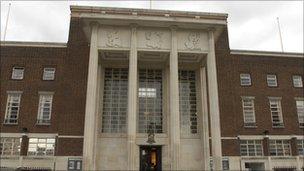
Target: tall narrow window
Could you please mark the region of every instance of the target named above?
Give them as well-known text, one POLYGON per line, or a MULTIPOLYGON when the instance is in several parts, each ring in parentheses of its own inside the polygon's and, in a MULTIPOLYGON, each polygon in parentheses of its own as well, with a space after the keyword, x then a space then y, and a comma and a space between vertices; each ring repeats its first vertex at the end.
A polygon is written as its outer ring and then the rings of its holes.
POLYGON ((284 127, 283 120, 281 105, 281 101, 280 98, 269 98, 270 108, 272 120, 272 123, 273 127, 284 127))
POLYGON ((6 111, 4 123, 9 124, 17 124, 18 122, 18 117, 20 108, 21 92, 10 92, 8 93, 7 102, 6 111))
POLYGON ((244 120, 244 126, 247 127, 252 127, 256 126, 255 114, 254 103, 254 97, 242 97, 243 114, 244 120))
POLYGON ((297 143, 298 154, 304 156, 304 139, 299 139, 298 138, 297 143))
POLYGON ((162 70, 144 69, 140 69, 139 72, 139 87, 138 91, 139 105, 139 118, 138 131, 141 133, 146 133, 151 130, 155 132, 156 133, 162 133, 163 129, 162 128, 162 76, 162 70))
POLYGON ((14 137, 1 137, 0 140, 0 155, 5 156, 20 155, 21 143, 21 138, 17 137, 16 138, 14 137))
POLYGON ((293 83, 294 87, 303 87, 302 76, 298 75, 294 75, 292 76, 293 80, 293 83))
POLYGON ((18 80, 22 80, 24 76, 24 67, 14 67, 12 73, 12 79, 18 80))
POLYGON ((277 87, 278 83, 277 85, 277 78, 275 74, 268 74, 267 77, 267 85, 270 87, 277 87))
POLYGON ((104 85, 103 105, 102 122, 102 133, 126 133, 126 121, 127 111, 128 77, 128 69, 124 68, 105 68, 104 85))
POLYGON ((262 140, 241 140, 240 142, 240 146, 241 156, 261 156, 263 155, 263 151, 262 140))
POLYGON ((291 150, 290 141, 288 140, 270 140, 269 143, 269 147, 270 155, 273 156, 287 156, 291 155, 291 150))
POLYGON ((191 71, 181 70, 179 72, 179 106, 180 116, 181 130, 182 134, 196 134, 197 132, 197 116, 196 87, 196 76, 195 71, 191 71))
POLYGON ((43 80, 54 80, 55 78, 55 68, 44 68, 43 75, 43 80))
POLYGON ((55 143, 55 138, 29 138, 28 153, 29 156, 52 156, 54 155, 55 143))
POLYGON ((251 84, 251 78, 250 74, 246 73, 242 73, 241 75, 240 73, 240 80, 241 86, 250 86, 251 84))
POLYGON ((51 114, 52 109, 53 93, 49 92, 42 92, 44 93, 40 93, 39 102, 38 112, 37 119, 37 124, 50 124, 51 114))
POLYGON ((304 127, 304 100, 296 100, 296 105, 298 117, 299 126, 302 127, 304 127))

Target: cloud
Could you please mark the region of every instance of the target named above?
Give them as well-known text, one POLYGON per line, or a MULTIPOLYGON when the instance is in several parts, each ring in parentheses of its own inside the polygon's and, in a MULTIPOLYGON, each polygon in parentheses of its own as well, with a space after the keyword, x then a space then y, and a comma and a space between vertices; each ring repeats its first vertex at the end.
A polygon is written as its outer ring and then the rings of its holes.
MULTIPOLYGON (((280 17, 281 27, 285 51, 290 51, 303 52, 303 1, 296 1, 288 2, 280 1, 278 2, 272 1, 265 2, 259 1, 178 1, 152 1, 152 9, 159 9, 193 11, 229 13, 228 23, 230 47, 234 49, 265 50, 280 51, 280 43, 278 35, 278 29, 276 21, 276 17, 280 17)), ((70 15, 69 5, 85 5, 94 6, 117 7, 140 8, 149 8, 150 1, 57 1, 43 1, 45 2, 35 1, 13 1, 12 4, 6 40, 27 41, 66 42, 68 38, 69 20, 70 15)), ((3 34, 8 5, 8 1, 1 1, 1 39, 3 39, 3 34)))

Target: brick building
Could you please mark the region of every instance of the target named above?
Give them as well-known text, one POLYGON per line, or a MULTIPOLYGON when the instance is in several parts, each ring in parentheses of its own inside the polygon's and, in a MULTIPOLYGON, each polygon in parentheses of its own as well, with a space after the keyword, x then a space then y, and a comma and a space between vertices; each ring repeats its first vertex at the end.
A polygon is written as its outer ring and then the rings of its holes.
POLYGON ((229 48, 227 25, 227 14, 117 8, 72 6, 68 43, 26 42, 1 41, 1 145, 1 168, 15 168, 49 170, 131 170, 144 170, 148 167, 153 170, 251 170, 303 170, 304 136, 303 53, 297 53, 233 50, 229 48))

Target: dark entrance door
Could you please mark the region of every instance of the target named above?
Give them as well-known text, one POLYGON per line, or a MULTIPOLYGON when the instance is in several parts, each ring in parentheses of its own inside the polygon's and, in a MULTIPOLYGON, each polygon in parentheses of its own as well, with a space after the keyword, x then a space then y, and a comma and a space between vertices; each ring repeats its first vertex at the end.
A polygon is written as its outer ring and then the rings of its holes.
POLYGON ((140 149, 140 171, 161 171, 161 146, 141 146, 140 149))

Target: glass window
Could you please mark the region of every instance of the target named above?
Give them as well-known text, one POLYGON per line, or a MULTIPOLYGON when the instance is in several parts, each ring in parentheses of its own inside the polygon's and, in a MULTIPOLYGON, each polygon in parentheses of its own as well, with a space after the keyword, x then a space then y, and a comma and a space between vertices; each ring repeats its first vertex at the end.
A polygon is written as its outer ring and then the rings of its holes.
POLYGON ((296 105, 298 117, 299 126, 302 127, 304 127, 304 100, 296 100, 296 105))
POLYGON ((139 87, 138 91, 139 105, 139 118, 138 131, 141 133, 147 133, 150 129, 154 131, 154 133, 162 133, 162 77, 162 70, 144 69, 140 69, 139 72, 139 87))
POLYGON ((68 159, 68 171, 75 171, 83 169, 82 168, 82 160, 80 159, 68 159))
POLYGON ((250 74, 246 73, 242 73, 241 75, 240 73, 240 78, 241 86, 250 86, 251 84, 251 78, 250 74))
POLYGON ((126 118, 127 114, 128 84, 128 69, 124 68, 105 68, 104 87, 103 103, 102 124, 102 133, 126 133, 126 118))
POLYGON ((13 67, 12 75, 12 79, 18 80, 22 80, 24 76, 24 67, 13 67))
POLYGON ((270 140, 269 143, 269 147, 270 155, 273 156, 290 156, 291 154, 291 150, 290 141, 288 140, 270 140))
POLYGON ((284 127, 283 120, 281 105, 281 100, 277 98, 272 98, 270 99, 269 99, 271 115, 272 117, 272 123, 273 127, 284 127))
POLYGON ((255 126, 256 121, 255 120, 255 116, 254 101, 254 97, 242 97, 243 114, 244 120, 244 126, 247 127, 255 126))
POLYGON ((54 155, 55 143, 55 138, 29 138, 28 155, 31 156, 52 156, 54 155))
POLYGON ((1 152, 0 154, 3 156, 7 155, 8 156, 16 155, 20 155, 21 145, 21 138, 17 137, 1 137, 0 140, 0 152, 1 152))
POLYGON ((195 71, 191 71, 181 70, 179 72, 179 104, 180 118, 181 130, 182 134, 196 134, 197 132, 197 112, 196 85, 196 76, 195 71))
POLYGON ((39 104, 37 120, 37 124, 50 124, 51 114, 52 107, 53 95, 52 93, 42 93, 44 94, 40 94, 39 100, 39 104))
POLYGON ((300 139, 302 140, 297 140, 297 142, 298 154, 304 156, 304 139, 300 139))
POLYGON ((294 87, 303 87, 302 76, 298 75, 293 75, 292 79, 293 77, 293 83, 294 87))
POLYGON ((229 170, 229 158, 223 158, 222 161, 222 169, 225 170, 229 170))
POLYGON ((44 68, 43 76, 43 80, 54 80, 55 78, 55 68, 44 68))
POLYGON ((276 75, 272 74, 268 74, 267 77, 267 85, 270 87, 277 87, 278 83, 277 85, 277 79, 276 75))
POLYGON ((261 156, 263 155, 263 151, 262 140, 241 140, 240 142, 240 146, 241 156, 261 156))
POLYGON ((9 124, 17 124, 18 122, 18 118, 20 107, 21 93, 14 92, 12 93, 8 93, 7 102, 5 118, 4 123, 9 124))

